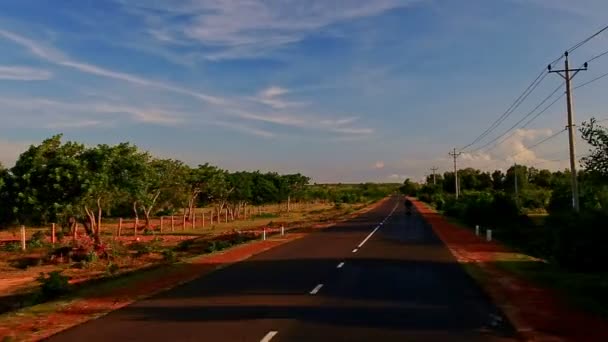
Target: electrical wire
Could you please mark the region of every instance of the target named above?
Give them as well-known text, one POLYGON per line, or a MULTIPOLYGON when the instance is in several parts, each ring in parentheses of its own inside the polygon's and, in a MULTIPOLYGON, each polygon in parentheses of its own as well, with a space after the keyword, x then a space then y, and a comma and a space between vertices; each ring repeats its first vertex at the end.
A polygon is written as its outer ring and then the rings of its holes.
POLYGON ((608 54, 608 51, 604 51, 604 52, 597 55, 593 57, 587 61, 588 63, 593 61, 599 58, 603 57, 603 56, 608 54))
POLYGON ((525 147, 524 150, 521 151, 515 154, 508 157, 508 158, 512 158, 526 151, 532 150, 537 147, 546 142, 560 135, 565 132, 566 132, 566 128, 551 135, 529 147, 525 147))
POLYGON ((582 41, 576 44, 567 50, 569 53, 574 51, 591 40, 599 35, 608 29, 608 25, 606 25, 595 33, 582 41))
MULTIPOLYGON (((543 81, 547 74, 544 68, 542 71, 523 92, 516 99, 492 124, 470 143, 459 149, 461 152, 477 143, 486 137, 497 128, 512 114, 539 85, 543 81)), ((507 134, 511 130, 513 129, 530 115, 551 97, 559 88, 544 100, 521 120, 512 127, 496 138, 476 149, 465 152, 473 153, 482 149, 488 146, 507 134)), ((565 51, 570 53, 584 45, 608 29, 608 25, 606 25, 592 35, 577 43, 565 51)), ((533 121, 557 101, 557 98, 555 101, 525 124, 526 125, 533 121)), ((608 50, 590 59, 589 62, 608 54, 608 50)), ((564 54, 563 54, 550 63, 552 67, 564 57, 564 54)), ((608 75, 608 74, 599 77, 577 87, 578 88, 598 80, 608 75)))
POLYGON ((594 82, 599 80, 607 76, 608 76, 608 73, 605 73, 586 82, 581 84, 574 87, 573 90, 576 89, 580 88, 594 82))
POLYGON ((484 138, 489 134, 495 129, 515 111, 523 102, 538 86, 544 79, 547 75, 544 69, 543 70, 524 91, 508 108, 504 113, 499 116, 490 126, 475 139, 470 143, 460 148, 460 152, 473 145, 484 138))
MULTIPOLYGON (((526 127, 544 113, 550 108, 566 94, 562 94, 562 95, 558 97, 552 102, 548 105, 542 110, 531 118, 525 123, 519 128, 522 129, 526 127)), ((489 148, 483 151, 483 153, 486 153, 494 149, 514 135, 517 131, 518 130, 513 130, 510 134, 489 148)))
MULTIPOLYGON (((563 87, 564 83, 563 81, 556 89, 535 107, 529 112, 521 119, 508 129, 500 135, 482 146, 469 152, 469 153, 473 153, 480 150, 485 148, 503 137, 518 126, 522 122, 533 114, 539 108, 552 97, 558 91, 563 87)), ((548 107, 541 112, 541 114, 548 109, 548 107)))

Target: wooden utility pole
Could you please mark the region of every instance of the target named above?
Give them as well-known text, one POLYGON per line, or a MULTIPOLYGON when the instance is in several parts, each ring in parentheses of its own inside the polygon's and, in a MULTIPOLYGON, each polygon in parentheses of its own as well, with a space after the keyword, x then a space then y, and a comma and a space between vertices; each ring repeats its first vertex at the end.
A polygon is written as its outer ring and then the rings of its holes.
POLYGON ((515 195, 517 199, 518 197, 518 187, 517 170, 517 164, 514 164, 514 183, 515 195))
POLYGON ((567 113, 569 145, 571 179, 572 195, 572 207, 576 212, 580 211, 579 196, 577 175, 575 153, 574 130, 575 126, 573 117, 574 115, 573 110, 571 82, 572 79, 578 72, 587 70, 588 66, 586 61, 583 68, 570 69, 569 64, 568 52, 564 52, 565 61, 563 70, 553 70, 551 65, 548 66, 549 73, 556 73, 565 79, 566 86, 567 108, 567 113))
POLYGON ((453 152, 449 152, 449 155, 453 157, 454 169, 455 187, 455 191, 456 199, 460 198, 459 197, 459 185, 457 169, 457 158, 463 153, 461 152, 456 153, 456 147, 455 149, 454 147, 453 152))
POLYGON ((436 185, 436 171, 439 169, 436 167, 432 167, 431 169, 433 173, 433 185, 436 185))

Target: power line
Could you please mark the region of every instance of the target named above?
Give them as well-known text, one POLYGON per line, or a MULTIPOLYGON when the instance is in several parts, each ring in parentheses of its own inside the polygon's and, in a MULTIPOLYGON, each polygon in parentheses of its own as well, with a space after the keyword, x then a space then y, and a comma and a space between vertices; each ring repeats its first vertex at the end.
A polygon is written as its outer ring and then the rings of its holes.
MULTIPOLYGON (((547 74, 543 70, 515 101, 510 105, 508 109, 495 120, 489 127, 470 143, 461 148, 460 151, 463 151, 467 148, 475 144, 484 138, 494 130, 511 115, 538 86, 547 74)), ((577 43, 568 49, 567 52, 572 52, 579 48, 605 31, 608 30, 608 25, 606 25, 592 35, 577 43)), ((549 64, 552 66, 561 60, 566 55, 561 55, 549 64)), ((589 62, 608 54, 608 51, 594 57, 587 62, 589 62)), ((474 151, 479 150, 492 143, 493 141, 475 150, 474 151)))
MULTIPOLYGON (((514 129, 522 122, 531 115, 546 102, 558 91, 563 87, 563 82, 549 95, 521 119, 508 129, 500 135, 482 146, 476 149, 469 152, 469 153, 473 153, 482 149, 490 145, 503 137, 512 130, 514 129)), ((545 108, 542 113, 549 108, 545 108)))
MULTIPOLYGON (((606 25, 595 33, 582 41, 576 44, 567 50, 568 52, 572 52, 579 48, 580 47, 585 44, 589 41, 596 37, 608 29, 608 25, 606 25)), ((552 64, 556 62, 551 63, 552 64)))
POLYGON ((523 93, 519 95, 513 103, 509 106, 507 110, 496 119, 489 127, 470 143, 460 149, 461 151, 473 145, 485 137, 495 129, 515 111, 523 102, 538 86, 544 79, 547 75, 544 70, 543 70, 524 91, 523 93))
POLYGON ((512 158, 526 151, 532 150, 537 147, 546 142, 556 137, 565 132, 566 132, 566 129, 561 130, 545 138, 531 146, 523 148, 525 149, 515 154, 508 157, 508 158, 512 158))
POLYGON ((608 76, 608 72, 597 77, 579 85, 578 85, 572 89, 577 89, 582 87, 599 80, 607 76, 608 76))
MULTIPOLYGON (((565 92, 548 105, 542 110, 531 118, 518 129, 522 129, 526 127, 544 113, 556 103, 564 96, 565 96, 565 92)), ((502 139, 491 147, 485 150, 484 152, 488 152, 494 149, 514 135, 517 131, 518 130, 513 130, 509 135, 502 139)))
POLYGON ((586 62, 590 62, 602 57, 607 54, 608 54, 608 51, 606 51, 604 52, 599 54, 593 57, 586 62))

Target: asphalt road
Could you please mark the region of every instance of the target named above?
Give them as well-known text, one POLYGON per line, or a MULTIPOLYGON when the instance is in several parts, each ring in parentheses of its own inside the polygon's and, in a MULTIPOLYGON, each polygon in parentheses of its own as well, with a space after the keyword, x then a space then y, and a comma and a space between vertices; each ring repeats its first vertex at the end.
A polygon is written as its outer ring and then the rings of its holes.
POLYGON ((401 199, 394 198, 376 209, 346 223, 324 230, 275 248, 154 297, 138 302, 100 318, 53 336, 51 341, 292 341, 514 341, 513 329, 501 313, 457 263, 446 248, 416 213, 407 216, 401 199))

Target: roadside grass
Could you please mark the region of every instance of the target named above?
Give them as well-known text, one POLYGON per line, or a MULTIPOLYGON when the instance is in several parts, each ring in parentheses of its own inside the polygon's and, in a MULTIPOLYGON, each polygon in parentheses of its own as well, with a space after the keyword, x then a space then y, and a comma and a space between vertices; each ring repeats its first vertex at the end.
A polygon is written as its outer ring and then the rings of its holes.
POLYGON ((513 262, 499 261, 494 264, 501 269, 505 270, 532 282, 540 286, 553 289, 565 298, 571 304, 602 316, 608 319, 608 273, 582 273, 565 270, 555 265, 549 263, 528 261, 529 262, 513 262))
MULTIPOLYGON (((514 253, 498 253, 503 255, 496 255, 497 259, 491 263, 503 270, 522 278, 536 285, 554 290, 559 294, 569 303, 586 311, 608 318, 608 273, 586 273, 569 271, 549 262, 538 259, 526 252, 526 249, 534 246, 534 239, 537 234, 531 231, 525 242, 505 238, 501 239, 502 234, 508 232, 509 227, 493 231, 493 237, 509 248, 515 251, 514 253)), ((483 282, 487 276, 481 268, 474 263, 461 264, 474 279, 483 282)), ((530 218, 536 227, 542 230, 547 214, 528 214, 530 218)), ((445 219, 452 224, 465 229, 473 230, 475 229, 456 218, 448 216, 442 214, 445 219)), ((481 227, 481 239, 485 236, 485 227, 481 227)))

